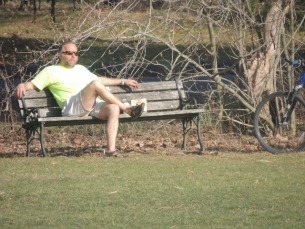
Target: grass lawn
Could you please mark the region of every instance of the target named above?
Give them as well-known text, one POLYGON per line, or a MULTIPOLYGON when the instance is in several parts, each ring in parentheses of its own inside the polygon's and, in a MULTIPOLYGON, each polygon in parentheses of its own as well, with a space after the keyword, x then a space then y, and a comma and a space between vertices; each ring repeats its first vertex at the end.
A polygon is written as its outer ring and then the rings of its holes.
POLYGON ((133 156, 129 158, 65 157, 41 158, 37 157, 5 159, 0 159, 0 228, 7 228, 304 228, 305 222, 305 153, 296 154, 274 155, 261 153, 249 154, 234 154, 230 153, 213 156, 196 156, 192 155, 166 156, 157 155, 141 156, 133 156))

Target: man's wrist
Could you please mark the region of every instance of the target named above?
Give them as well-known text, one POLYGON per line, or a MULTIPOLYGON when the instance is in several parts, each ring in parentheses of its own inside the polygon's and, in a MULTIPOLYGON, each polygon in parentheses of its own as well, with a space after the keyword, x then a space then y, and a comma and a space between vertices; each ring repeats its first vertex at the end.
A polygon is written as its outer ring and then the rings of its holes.
POLYGON ((122 79, 121 78, 120 85, 125 85, 125 81, 126 80, 122 79))

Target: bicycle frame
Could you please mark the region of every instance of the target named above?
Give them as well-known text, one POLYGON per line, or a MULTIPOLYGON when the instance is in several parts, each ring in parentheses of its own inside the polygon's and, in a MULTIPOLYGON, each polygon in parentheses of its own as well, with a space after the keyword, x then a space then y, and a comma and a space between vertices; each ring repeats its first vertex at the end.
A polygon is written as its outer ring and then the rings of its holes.
MULTIPOLYGON (((282 124, 287 124, 287 123, 290 118, 295 106, 296 102, 295 103, 295 98, 301 88, 303 88, 305 84, 305 72, 303 72, 301 78, 299 82, 292 91, 288 94, 287 101, 286 111, 283 116, 283 119, 282 124)), ((297 64, 300 65, 300 62, 298 61, 292 61, 291 64, 293 65, 297 64)))

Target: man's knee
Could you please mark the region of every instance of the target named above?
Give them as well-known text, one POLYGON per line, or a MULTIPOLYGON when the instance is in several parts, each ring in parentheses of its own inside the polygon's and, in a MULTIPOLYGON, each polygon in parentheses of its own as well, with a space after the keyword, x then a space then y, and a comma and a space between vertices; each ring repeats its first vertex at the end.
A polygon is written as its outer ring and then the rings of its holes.
POLYGON ((103 86, 105 85, 101 84, 102 83, 97 80, 94 80, 92 81, 88 84, 88 88, 89 87, 93 89, 96 89, 98 87, 105 87, 103 86))
POLYGON ((115 104, 104 104, 104 105, 100 107, 99 114, 99 118, 103 120, 115 119, 119 119, 120 111, 119 107, 115 104))
POLYGON ((119 116, 120 114, 120 109, 118 105, 114 104, 108 104, 107 106, 109 117, 113 117, 114 118, 119 116))
POLYGON ((112 108, 110 108, 112 113, 115 114, 119 115, 120 113, 120 109, 118 105, 115 104, 112 104, 108 105, 112 108))

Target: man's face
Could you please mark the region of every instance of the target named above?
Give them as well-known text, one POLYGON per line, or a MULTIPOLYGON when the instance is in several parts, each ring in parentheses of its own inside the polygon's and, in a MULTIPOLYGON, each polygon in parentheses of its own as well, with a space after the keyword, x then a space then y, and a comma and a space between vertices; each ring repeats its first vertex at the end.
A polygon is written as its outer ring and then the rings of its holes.
POLYGON ((60 60, 60 64, 66 67, 74 67, 76 64, 78 60, 78 55, 77 51, 78 51, 77 47, 73 44, 72 43, 70 44, 66 44, 63 48, 60 54, 59 55, 60 60))

